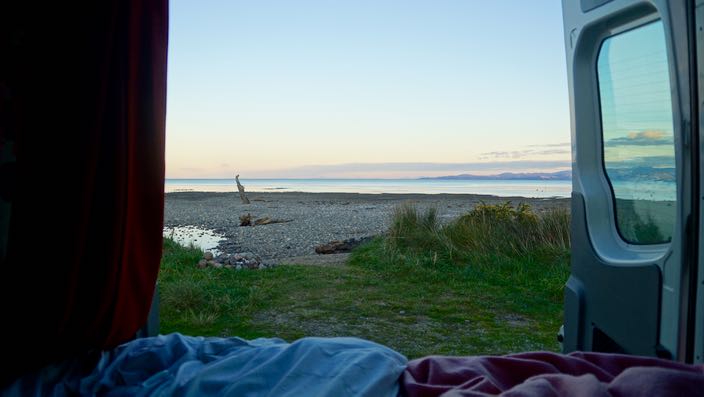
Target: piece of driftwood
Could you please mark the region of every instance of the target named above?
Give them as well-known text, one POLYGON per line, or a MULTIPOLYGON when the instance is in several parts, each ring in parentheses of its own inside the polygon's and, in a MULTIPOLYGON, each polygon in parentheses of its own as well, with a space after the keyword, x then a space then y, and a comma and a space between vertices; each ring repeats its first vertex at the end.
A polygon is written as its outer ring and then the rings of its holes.
POLYGON ((245 215, 242 215, 239 217, 240 221, 240 226, 252 226, 252 218, 250 214, 249 213, 245 215))
POLYGON ((245 189, 243 185, 242 186, 239 180, 239 174, 237 174, 235 178, 236 180, 237 186, 239 193, 240 198, 243 204, 250 204, 250 202, 245 193, 245 189))
POLYGON ((367 242, 371 241, 375 237, 371 236, 364 236, 366 237, 354 238, 348 239, 343 241, 337 240, 331 241, 325 244, 322 244, 315 247, 315 252, 318 254, 334 254, 351 252, 355 248, 367 242))
POLYGON ((247 214, 239 216, 240 222, 240 226, 255 226, 272 224, 279 223, 283 223, 292 222, 292 220, 282 219, 273 219, 269 217, 266 217, 254 219, 248 212, 247 214))
POLYGON ((280 219, 274 219, 267 217, 263 217, 265 218, 259 218, 254 221, 254 225, 265 225, 277 223, 283 223, 292 222, 292 220, 280 219))

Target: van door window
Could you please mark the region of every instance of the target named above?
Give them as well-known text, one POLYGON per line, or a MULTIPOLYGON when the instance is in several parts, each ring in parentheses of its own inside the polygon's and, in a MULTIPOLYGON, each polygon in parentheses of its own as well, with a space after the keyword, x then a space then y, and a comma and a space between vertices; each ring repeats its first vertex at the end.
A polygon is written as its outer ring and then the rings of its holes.
POLYGON ((669 242, 672 236, 676 212, 676 192, 675 155, 670 81, 664 29, 660 20, 611 37, 603 42, 597 60, 598 85, 600 98, 604 168, 612 189, 615 206, 616 226, 622 238, 630 244, 656 244, 669 242))

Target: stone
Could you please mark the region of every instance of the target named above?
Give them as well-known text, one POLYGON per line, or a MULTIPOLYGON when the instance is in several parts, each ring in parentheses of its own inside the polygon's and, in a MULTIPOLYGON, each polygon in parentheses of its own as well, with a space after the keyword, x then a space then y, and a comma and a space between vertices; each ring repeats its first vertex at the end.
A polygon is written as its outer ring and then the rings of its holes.
POLYGON ((213 256, 212 252, 208 251, 207 250, 204 254, 204 259, 206 259, 208 261, 213 260, 213 256))
POLYGON ((235 266, 235 269, 238 270, 242 270, 242 265, 239 264, 235 266))
POLYGON ((238 261, 255 260, 259 262, 261 261, 259 257, 251 252, 244 252, 240 253, 235 253, 234 258, 238 261))
POLYGON ((202 269, 203 268, 207 267, 207 261, 205 259, 201 259, 197 264, 197 267, 202 269))
POLYGON ((206 265, 217 268, 222 268, 223 266, 224 265, 220 263, 213 260, 208 260, 206 265))
POLYGON ((244 264, 247 268, 251 269, 255 269, 258 267, 259 263, 258 261, 249 259, 251 260, 245 260, 244 264))
POLYGON ((226 264, 225 263, 224 268, 230 269, 234 269, 235 267, 235 266, 230 264, 226 264))

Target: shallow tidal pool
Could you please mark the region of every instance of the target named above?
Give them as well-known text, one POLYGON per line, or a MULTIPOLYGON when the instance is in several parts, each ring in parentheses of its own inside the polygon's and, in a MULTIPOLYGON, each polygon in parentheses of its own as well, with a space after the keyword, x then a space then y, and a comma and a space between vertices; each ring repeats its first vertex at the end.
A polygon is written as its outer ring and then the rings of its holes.
POLYGON ((222 253, 216 248, 220 241, 224 239, 223 235, 218 234, 211 230, 197 227, 195 226, 180 226, 176 227, 164 227, 163 232, 163 236, 171 239, 184 246, 193 245, 203 250, 212 252, 216 256, 222 253))

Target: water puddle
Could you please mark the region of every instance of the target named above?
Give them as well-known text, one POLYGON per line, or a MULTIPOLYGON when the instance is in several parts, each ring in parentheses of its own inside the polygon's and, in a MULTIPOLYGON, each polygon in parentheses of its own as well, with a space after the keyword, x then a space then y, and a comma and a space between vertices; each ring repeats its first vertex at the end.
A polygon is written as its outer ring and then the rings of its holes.
POLYGON ((210 251, 216 256, 222 253, 216 249, 220 241, 224 240, 224 237, 208 229, 199 228, 194 226, 180 226, 178 227, 164 227, 162 236, 170 238, 182 245, 187 246, 191 244, 202 249, 204 251, 210 251))

